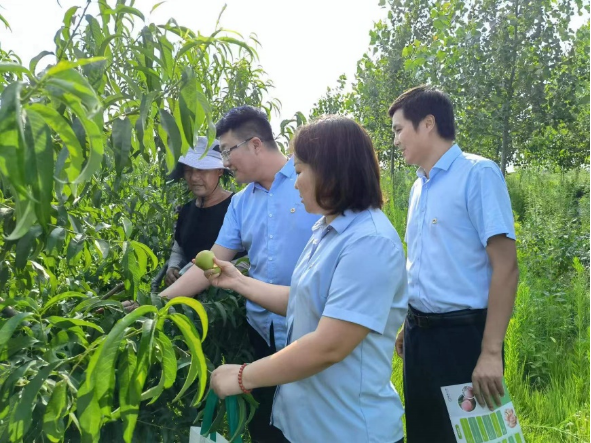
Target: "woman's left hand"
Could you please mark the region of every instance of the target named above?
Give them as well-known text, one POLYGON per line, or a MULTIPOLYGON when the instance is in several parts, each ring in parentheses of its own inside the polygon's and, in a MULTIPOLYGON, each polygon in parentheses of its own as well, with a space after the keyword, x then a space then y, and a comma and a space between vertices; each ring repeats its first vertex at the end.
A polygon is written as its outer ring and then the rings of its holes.
POLYGON ((238 382, 238 376, 240 365, 227 364, 218 367, 212 372, 210 382, 212 388, 219 398, 223 399, 228 396, 237 395, 243 393, 238 382))

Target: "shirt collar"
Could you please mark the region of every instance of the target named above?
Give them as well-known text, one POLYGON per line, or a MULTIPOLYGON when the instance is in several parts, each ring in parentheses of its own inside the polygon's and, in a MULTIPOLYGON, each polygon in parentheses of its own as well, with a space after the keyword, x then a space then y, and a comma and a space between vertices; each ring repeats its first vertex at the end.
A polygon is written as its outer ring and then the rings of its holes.
MULTIPOLYGON (((288 178, 292 177, 295 173, 294 163, 293 156, 287 159, 288 160, 282 168, 278 172, 275 176, 274 184, 277 179, 278 175, 280 174, 288 178)), ((268 192, 264 187, 257 182, 253 182, 253 194, 256 189, 264 190, 262 191, 268 192)))
MULTIPOLYGON (((360 213, 350 210, 345 210, 344 214, 339 215, 331 222, 329 226, 337 232, 341 233, 347 229, 347 228, 352 222, 360 213)), ((314 231, 319 229, 328 227, 326 221, 326 217, 321 217, 314 225, 312 229, 314 231)))
MULTIPOLYGON (((436 169, 443 170, 447 171, 455 160, 459 157, 462 152, 458 145, 454 144, 444 153, 432 168, 432 172, 436 169)), ((417 170, 417 177, 426 177, 425 171, 421 166, 417 170)))

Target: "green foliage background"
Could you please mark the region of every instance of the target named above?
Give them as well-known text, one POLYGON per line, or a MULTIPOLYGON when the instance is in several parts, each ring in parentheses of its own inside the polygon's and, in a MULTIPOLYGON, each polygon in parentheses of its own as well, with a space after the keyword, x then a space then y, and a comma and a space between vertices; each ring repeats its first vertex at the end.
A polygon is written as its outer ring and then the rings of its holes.
MULTIPOLYGON (((208 371, 222 362, 248 362, 251 352, 246 338, 243 300, 234 293, 212 289, 201 295, 198 303, 186 298, 167 306, 151 290, 151 280, 169 255, 175 206, 188 198, 183 186, 166 182, 166 174, 199 134, 214 137, 214 122, 234 105, 250 104, 265 109, 271 119, 280 103, 271 97, 272 83, 258 64, 257 41, 217 26, 214 34, 205 36, 171 20, 161 25, 148 22, 132 1, 98 0, 99 15, 87 14, 88 2, 67 10, 51 51, 44 51, 25 65, 14 52, 0 50, 0 365, 0 441, 186 441, 189 427, 197 420, 208 371), (119 301, 136 298, 143 308, 125 316, 119 301), (52 62, 39 70, 40 60, 52 62)), ((528 442, 589 442, 589 21, 574 31, 570 25, 575 15, 589 12, 588 0, 481 0, 477 1, 381 0, 389 19, 373 26, 369 50, 358 62, 355 78, 350 82, 343 76, 315 105, 310 117, 328 113, 350 114, 370 131, 383 166, 387 213, 403 238, 409 188, 415 176, 394 150, 387 110, 392 100, 405 89, 424 82, 438 85, 450 93, 456 105, 460 147, 498 161, 506 175, 515 213, 521 277, 517 303, 506 342, 507 380, 528 442)), ((281 123, 278 141, 285 150, 292 133, 308 119, 300 112, 281 123)), ((248 398, 239 398, 242 428, 253 407, 248 398)), ((400 360, 394 358, 392 379, 402 393, 400 360)))

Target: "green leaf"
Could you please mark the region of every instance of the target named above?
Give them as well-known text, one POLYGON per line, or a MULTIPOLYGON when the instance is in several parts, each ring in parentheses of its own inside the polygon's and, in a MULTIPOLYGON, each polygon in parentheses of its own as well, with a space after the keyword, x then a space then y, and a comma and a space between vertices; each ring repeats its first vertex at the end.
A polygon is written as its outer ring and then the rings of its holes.
POLYGON ((246 415, 246 407, 244 399, 240 396, 236 396, 236 401, 238 408, 238 422, 234 424, 235 431, 228 443, 236 441, 243 432, 247 422, 246 415))
POLYGON ((194 128, 195 118, 198 104, 197 97, 196 79, 192 76, 190 76, 186 84, 182 87, 180 92, 179 107, 183 131, 186 139, 190 146, 196 146, 196 135, 198 135, 194 128))
POLYGON ((143 250, 147 256, 151 260, 152 266, 154 269, 158 267, 158 259, 151 249, 146 245, 142 243, 135 241, 130 241, 131 244, 137 252, 138 248, 139 249, 143 250))
POLYGON ((150 112, 155 95, 156 97, 156 92, 150 92, 147 94, 143 94, 141 99, 140 110, 140 115, 138 119, 135 124, 135 128, 137 136, 138 141, 140 146, 140 150, 143 154, 145 147, 144 141, 146 126, 146 120, 150 112))
POLYGON ((105 259, 109 256, 110 246, 108 242, 104 240, 100 239, 95 239, 94 242, 95 246, 100 254, 101 254, 102 258, 105 259))
POLYGON ((175 305, 182 304, 188 305, 190 307, 196 312, 200 319, 202 325, 203 333, 202 341, 204 341, 207 335, 208 329, 208 321, 207 314, 202 304, 198 301, 193 298, 187 297, 176 297, 167 302, 167 304, 160 310, 159 315, 162 316, 167 314, 170 307, 175 305))
POLYGON ((183 56, 187 52, 194 48, 195 46, 202 45, 207 46, 213 42, 212 38, 200 36, 192 39, 186 42, 181 48, 178 53, 177 57, 179 58, 183 56))
POLYGON ((36 217, 35 213, 34 202, 28 201, 26 204, 24 211, 19 217, 17 214, 17 223, 12 233, 7 237, 5 237, 5 240, 10 241, 16 240, 20 238, 26 234, 36 221, 36 217))
POLYGON ((142 276, 138 264, 138 260, 133 246, 128 242, 124 242, 124 253, 121 262, 121 266, 124 272, 125 281, 124 282, 126 291, 132 294, 133 299, 135 299, 139 288, 139 283, 142 276))
MULTIPOLYGON (((57 73, 54 77, 50 77, 46 82, 46 87, 52 94, 62 98, 67 97, 66 92, 70 94, 81 102, 88 111, 88 117, 91 117, 100 112, 101 108, 100 100, 91 86, 88 82, 81 74, 74 70, 68 70, 57 73)), ((78 117, 85 116, 87 112, 78 112, 78 117)))
POLYGON ((66 300, 72 298, 88 298, 88 295, 78 292, 73 291, 69 291, 64 293, 57 295, 49 299, 43 306, 39 314, 42 316, 52 307, 56 304, 63 300, 66 300))
POLYGON ((91 310, 100 308, 105 307, 109 307, 116 308, 121 311, 124 311, 121 303, 117 301, 113 300, 102 300, 98 298, 90 298, 78 304, 71 312, 73 314, 83 311, 86 313, 91 310))
POLYGON ((21 322, 28 318, 33 317, 33 313, 27 312, 18 313, 18 314, 6 321, 0 330, 0 350, 2 350, 6 345, 11 338, 14 332, 21 322))
POLYGON ((70 28, 73 23, 72 19, 75 13, 79 8, 78 6, 73 6, 68 9, 65 14, 63 22, 66 28, 70 28))
POLYGON ((177 373, 177 360, 172 343, 168 337, 161 331, 157 329, 156 337, 162 353, 162 360, 163 372, 165 375, 165 379, 164 388, 167 389, 173 386, 177 373))
POLYGON ((168 79, 172 78, 174 74, 175 62, 173 55, 174 48, 171 42, 162 34, 158 39, 160 46, 159 48, 161 56, 161 60, 163 68, 162 74, 164 79, 168 79))
POLYGON ((178 127, 174 119, 170 113, 163 109, 159 109, 161 124, 167 135, 168 136, 166 145, 173 159, 172 164, 169 164, 167 156, 167 165, 170 171, 174 167, 174 163, 179 157, 181 153, 182 143, 181 135, 178 127))
POLYGON ((31 184, 33 190, 33 194, 36 200, 35 205, 35 210, 37 219, 46 230, 51 218, 51 205, 53 198, 53 186, 54 182, 53 177, 54 166, 53 147, 51 132, 41 115, 30 109, 27 112, 28 122, 25 133, 25 139, 27 143, 27 150, 26 163, 27 171, 30 175, 29 183, 31 184))
POLYGON ((137 357, 132 347, 129 343, 120 355, 118 362, 117 375, 117 380, 119 388, 119 402, 120 406, 119 411, 119 418, 123 421, 125 430, 128 414, 132 413, 133 407, 128 404, 128 393, 133 380, 133 375, 137 362, 137 357))
POLYGON ((27 113, 30 109, 42 116, 45 121, 57 134, 67 149, 69 154, 69 165, 66 169, 66 173, 70 182, 72 182, 79 176, 84 160, 83 151, 77 138, 72 128, 65 118, 54 109, 49 106, 41 104, 32 104, 26 107, 27 113))
POLYGON ((110 405, 100 406, 99 399, 110 398, 114 385, 114 366, 120 344, 128 327, 147 313, 157 313, 157 308, 147 305, 138 308, 117 322, 106 337, 98 338, 102 342, 93 354, 87 367, 85 380, 78 390, 78 414, 83 442, 98 442, 100 426, 102 416, 110 416, 110 405))
MULTIPOLYGON (((0 16, 0 21, 4 24, 7 29, 12 30, 7 20, 1 15, 0 16)), ((164 3, 163 1, 162 3, 164 3)))
POLYGON ((127 217, 123 216, 121 219, 126 238, 130 238, 133 230, 133 223, 127 217))
POLYGON ((196 136, 202 128, 207 116, 211 114, 211 106, 207 97, 200 89, 200 85, 197 85, 198 87, 196 94, 198 102, 196 110, 195 124, 194 125, 196 136))
POLYGON ((27 232, 17 243, 16 248, 15 267, 22 270, 26 265, 30 254, 36 243, 36 238, 40 235, 42 231, 40 226, 35 226, 27 232))
POLYGON ((28 430, 31 424, 33 410, 36 404, 35 398, 47 378, 50 374, 62 361, 57 361, 42 368, 28 384, 26 385, 16 406, 11 412, 9 427, 10 437, 11 441, 20 441, 24 436, 28 430))
POLYGON ((54 55, 54 53, 49 51, 41 51, 38 55, 32 58, 29 64, 29 69, 32 74, 36 73, 35 72, 36 67, 39 61, 46 56, 50 55, 54 55))
POLYGON ((84 247, 85 243, 85 239, 82 234, 78 234, 70 240, 68 244, 66 257, 69 264, 73 264, 73 260, 81 253, 84 247))
MULTIPOLYGON (((188 150, 190 146, 189 144, 190 138, 187 140, 185 136, 185 132, 183 130, 181 133, 181 141, 182 143, 181 148, 180 155, 185 155, 188 150)), ((173 117, 177 125, 181 130, 183 127, 182 121, 181 117, 180 106, 174 106, 173 117)))
POLYGON ((230 43, 239 47, 246 50, 250 55, 256 58, 258 58, 258 54, 257 53, 254 49, 245 42, 231 37, 218 37, 217 40, 223 42, 230 43))
POLYGON ((56 443, 62 441, 65 431, 63 419, 68 413, 67 390, 67 385, 65 380, 60 380, 55 386, 47 405, 43 419, 43 430, 48 439, 52 442, 56 443))
POLYGON ((21 142, 24 138, 20 101, 20 96, 23 84, 20 82, 15 82, 6 86, 1 96, 0 101, 0 171, 4 176, 9 178, 10 182, 19 194, 19 196, 26 196, 27 192, 25 188, 24 169, 24 149, 20 146, 21 142))
POLYGON ((98 331, 104 334, 104 330, 99 326, 91 322, 85 320, 55 316, 51 316, 46 318, 47 321, 55 326, 60 328, 67 329, 74 325, 78 326, 82 326, 89 327, 98 331))
POLYGON ((170 388, 174 383, 177 373, 177 360, 171 340, 160 330, 156 330, 156 343, 157 343, 162 355, 162 373, 158 385, 151 388, 144 392, 141 397, 142 401, 151 398, 151 401, 147 404, 152 404, 157 400, 164 390, 170 388))
POLYGON ((161 1, 163 2, 160 2, 154 5, 150 11, 150 14, 154 12, 158 7, 167 2, 165 1, 161 1))
POLYGON ((219 301, 215 301, 214 304, 217 308, 222 318, 222 322, 223 322, 222 326, 225 327, 227 320, 227 314, 225 309, 221 303, 219 301))
POLYGON ((124 432, 123 436, 126 443, 131 443, 133 438, 133 434, 138 418, 142 392, 150 367, 156 322, 153 320, 145 320, 142 326, 142 335, 140 342, 138 353, 137 363, 127 394, 129 408, 124 416, 124 432))
POLYGON ((190 351, 191 363, 185 382, 181 389, 173 400, 174 403, 182 397, 182 396, 197 378, 199 382, 199 389, 196 402, 200 401, 205 391, 207 376, 207 368, 204 354, 202 350, 200 337, 193 323, 183 314, 167 314, 167 318, 171 319, 180 330, 190 351))
POLYGON ((110 416, 110 403, 105 403, 105 399, 110 398, 114 387, 110 376, 113 372, 117 355, 119 350, 119 345, 124 335, 126 328, 142 317, 149 313, 157 313, 157 309, 153 306, 145 305, 138 308, 116 323, 101 346, 100 356, 97 357, 96 370, 93 374, 94 382, 95 395, 98 400, 101 407, 101 413, 106 416, 110 416))
POLYGON ((23 236, 37 219, 34 212, 34 199, 29 193, 25 179, 25 141, 23 119, 20 103, 20 93, 23 86, 21 82, 14 82, 5 87, 0 99, 0 174, 8 179, 10 191, 14 198, 17 223, 13 231, 6 239, 11 240, 16 240, 23 236))
POLYGON ((27 348, 40 342, 34 338, 27 335, 17 335, 16 337, 12 337, 8 342, 6 347, 4 351, 0 352, 0 361, 7 360, 16 353, 20 353, 27 352, 27 348))
POLYGON ((126 166, 130 165, 130 160, 129 156, 131 151, 131 147, 132 129, 130 120, 126 117, 125 119, 117 119, 113 122, 112 131, 112 144, 115 155, 115 169, 118 176, 120 176, 126 166))
POLYGON ((19 64, 11 62, 0 62, 0 73, 8 72, 17 73, 23 73, 28 75, 32 77, 32 75, 30 71, 25 67, 19 64))
POLYGON ((4 420, 4 419, 8 414, 10 405, 9 400, 13 387, 18 380, 23 377, 26 372, 37 362, 33 360, 31 360, 24 363, 20 366, 12 370, 9 376, 4 380, 0 386, 0 420, 4 420))
POLYGON ((100 169, 101 163, 103 158, 104 150, 102 135, 95 123, 85 118, 81 118, 80 121, 85 130, 90 146, 90 154, 87 162, 83 170, 80 174, 77 179, 73 180, 75 184, 84 184, 96 171, 100 169))
POLYGON ((129 14, 134 15, 138 17, 143 21, 145 21, 145 18, 143 14, 137 9, 132 7, 119 4, 116 9, 115 12, 117 14, 129 14))
MULTIPOLYGON (((93 58, 80 59, 76 61, 70 61, 64 60, 60 61, 57 65, 51 68, 47 71, 46 76, 51 77, 68 70, 81 66, 106 60, 106 57, 91 57, 93 58)), ((71 78, 69 75, 64 79, 71 78)), ((65 77, 59 77, 63 79, 65 77)))
POLYGON ((106 50, 110 42, 116 38, 121 38, 124 36, 121 34, 110 34, 112 35, 108 35, 102 43, 98 52, 99 56, 104 56, 106 50))

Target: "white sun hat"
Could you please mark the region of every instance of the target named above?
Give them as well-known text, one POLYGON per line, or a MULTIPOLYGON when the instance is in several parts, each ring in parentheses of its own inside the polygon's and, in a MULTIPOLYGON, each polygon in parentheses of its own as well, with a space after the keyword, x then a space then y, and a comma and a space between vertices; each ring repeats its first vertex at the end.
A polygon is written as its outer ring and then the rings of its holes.
POLYGON ((204 136, 199 136, 196 146, 194 148, 190 148, 184 156, 179 157, 177 165, 173 171, 169 176, 170 179, 180 179, 183 175, 183 165, 186 165, 196 169, 206 170, 219 169, 226 169, 223 164, 223 160, 220 152, 219 151, 219 140, 215 139, 209 148, 206 155, 204 156, 207 146, 208 138, 204 136))

